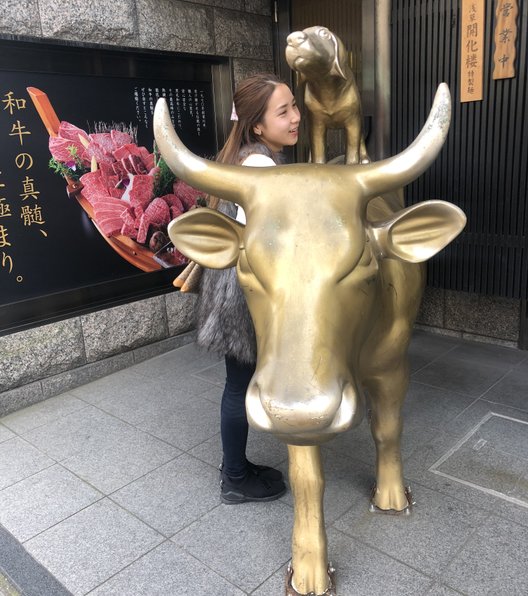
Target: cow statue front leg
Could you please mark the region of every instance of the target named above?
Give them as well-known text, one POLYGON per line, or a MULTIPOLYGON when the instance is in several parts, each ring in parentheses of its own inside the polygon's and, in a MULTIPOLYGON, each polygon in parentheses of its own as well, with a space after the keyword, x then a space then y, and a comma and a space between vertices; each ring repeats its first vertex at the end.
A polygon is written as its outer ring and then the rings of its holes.
POLYGON ((371 404, 371 430, 376 446, 376 484, 373 490, 372 499, 373 511, 390 512, 403 512, 408 513, 412 504, 412 498, 409 491, 404 484, 400 445, 402 429, 402 420, 401 411, 408 386, 408 368, 406 362, 392 371, 384 371, 383 375, 367 383, 371 404))
POLYGON ((287 578, 286 596, 315 595, 335 596, 335 588, 332 569, 328 562, 327 540, 324 522, 323 501, 325 481, 319 446, 296 446, 288 445, 290 484, 294 500, 294 520, 292 540, 292 559, 287 578))

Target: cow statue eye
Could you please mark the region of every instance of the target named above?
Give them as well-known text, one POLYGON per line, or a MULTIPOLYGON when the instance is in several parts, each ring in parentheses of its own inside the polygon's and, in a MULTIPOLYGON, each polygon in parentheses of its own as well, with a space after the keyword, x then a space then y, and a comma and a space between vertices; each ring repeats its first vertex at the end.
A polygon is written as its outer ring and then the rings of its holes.
POLYGON ((318 30, 318 35, 323 38, 328 39, 330 36, 329 30, 325 28, 322 28, 318 30))

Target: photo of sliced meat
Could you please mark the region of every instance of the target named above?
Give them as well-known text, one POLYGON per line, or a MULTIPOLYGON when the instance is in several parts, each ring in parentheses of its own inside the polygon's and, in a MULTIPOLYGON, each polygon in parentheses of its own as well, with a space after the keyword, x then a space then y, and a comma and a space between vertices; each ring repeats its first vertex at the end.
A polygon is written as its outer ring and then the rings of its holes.
MULTIPOLYGON (((85 172, 80 178, 81 192, 78 196, 90 203, 90 210, 81 202, 102 234, 108 239, 119 235, 137 241, 137 254, 150 254, 155 262, 170 266, 183 264, 188 260, 173 247, 169 240, 161 250, 152 250, 160 244, 155 240, 166 236, 168 222, 196 206, 196 199, 203 194, 181 181, 166 181, 167 170, 155 164, 155 154, 134 143, 130 134, 117 130, 88 134, 80 128, 63 121, 60 125, 60 136, 50 138, 50 151, 56 160, 74 172, 77 166, 69 148, 73 147, 80 158, 85 172), (165 188, 161 192, 172 186, 173 192, 156 197, 155 193, 160 191, 162 184, 165 188), (98 168, 93 171, 86 171, 91 168, 98 168), (81 143, 79 134, 86 146, 81 143)), ((144 258, 134 261, 134 250, 130 258, 125 257, 139 267, 144 268, 144 258)), ((105 130, 104 123, 98 123, 97 130, 105 130)))

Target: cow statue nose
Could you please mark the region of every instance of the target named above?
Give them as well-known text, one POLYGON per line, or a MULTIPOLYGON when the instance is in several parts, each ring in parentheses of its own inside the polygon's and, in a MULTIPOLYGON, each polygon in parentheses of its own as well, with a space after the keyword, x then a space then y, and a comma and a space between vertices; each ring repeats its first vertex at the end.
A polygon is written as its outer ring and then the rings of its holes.
POLYGON ((249 423, 258 430, 273 433, 286 442, 301 444, 317 444, 325 441, 357 424, 361 420, 363 413, 363 400, 351 383, 337 384, 323 391, 311 391, 307 394, 301 392, 296 395, 278 394, 266 387, 256 376, 250 385, 246 397, 246 407, 249 423))

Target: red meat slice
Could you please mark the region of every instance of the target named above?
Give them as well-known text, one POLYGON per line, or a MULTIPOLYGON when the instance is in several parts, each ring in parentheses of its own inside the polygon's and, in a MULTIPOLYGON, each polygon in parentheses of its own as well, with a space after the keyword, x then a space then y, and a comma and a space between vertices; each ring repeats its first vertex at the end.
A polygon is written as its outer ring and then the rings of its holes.
POLYGON ((123 218, 127 211, 126 205, 121 201, 109 197, 99 196, 97 201, 94 202, 94 209, 93 216, 95 221, 101 230, 108 236, 112 236, 120 233, 123 223, 123 218))
POLYGON ((149 152, 145 147, 140 147, 138 148, 139 152, 139 156, 142 160, 147 170, 151 170, 154 166, 154 154, 149 152))
POLYGON ((83 162, 83 165, 88 166, 89 162, 84 155, 84 148, 79 141, 70 140, 57 137, 49 137, 49 150, 53 157, 59 162, 66 163, 73 161, 73 158, 69 148, 73 146, 77 150, 77 154, 83 162))
POLYGON ((86 139, 88 142, 89 138, 85 131, 65 121, 61 121, 59 127, 57 135, 61 138, 71 140, 79 144, 79 135, 86 139))
POLYGON ((117 175, 119 178, 121 180, 125 178, 129 178, 127 172, 120 161, 116 161, 111 164, 112 171, 113 169, 113 174, 117 175))
POLYGON ((154 167, 155 163, 154 154, 149 154, 149 158, 148 159, 144 159, 145 166, 149 171, 154 167))
POLYGON ((129 159, 131 157, 129 154, 129 156, 120 160, 121 167, 123 168, 126 173, 127 177, 130 174, 135 174, 137 173, 132 163, 129 159))
POLYGON ((145 211, 142 218, 149 220, 149 224, 159 226, 164 226, 168 224, 170 220, 170 213, 168 205, 160 198, 155 198, 150 204, 145 211))
POLYGON ((90 140, 96 143, 101 147, 102 147, 106 154, 111 155, 114 150, 114 144, 110 133, 95 133, 90 135, 90 140))
POLYGON ((121 235, 127 236, 133 240, 136 240, 138 231, 135 227, 134 225, 131 225, 127 223, 123 223, 123 224, 120 231, 121 235))
POLYGON ((143 215, 145 210, 144 209, 141 205, 138 205, 133 208, 133 212, 135 220, 135 224, 136 228, 139 228, 140 223, 142 215, 143 215))
POLYGON ((111 163, 114 161, 113 156, 105 151, 104 147, 97 142, 92 140, 88 146, 85 151, 89 158, 95 157, 98 164, 102 162, 111 163))
MULTIPOLYGON (((172 194, 168 194, 161 197, 169 206, 171 210, 171 213, 173 213, 173 209, 179 215, 185 212, 185 209, 180 199, 176 195, 172 194)), ((173 215, 173 217, 177 217, 177 215, 173 215)))
POLYGON ((111 130, 110 135, 111 133, 111 137, 113 144, 113 149, 115 150, 122 146, 126 144, 131 144, 132 140, 131 136, 127 133, 121 131, 115 130, 111 130))
POLYGON ((173 219, 175 219, 184 213, 185 212, 180 210, 176 207, 170 207, 171 217, 173 219))
POLYGON ((117 208, 124 209, 128 209, 129 205, 124 201, 113 197, 105 193, 103 194, 94 194, 90 196, 90 201, 93 206, 105 205, 110 206, 117 208))
POLYGON ((103 176, 106 178, 110 176, 114 176, 116 174, 113 168, 113 163, 109 163, 103 161, 103 162, 99 163, 99 168, 101 171, 103 176))
POLYGON ((141 157, 140 148, 133 143, 129 143, 118 148, 118 149, 114 150, 113 155, 116 160, 120 160, 127 157, 132 154, 141 157))
POLYGON ((98 224, 102 224, 106 221, 110 221, 117 222, 115 227, 120 229, 123 225, 123 220, 121 212, 117 212, 110 210, 104 210, 100 212, 94 212, 94 219, 98 224))
POLYGON ((133 176, 130 176, 130 183, 125 194, 127 194, 131 205, 134 206, 141 205, 144 209, 149 203, 153 197, 154 185, 154 177, 147 175, 137 175, 133 176))
POLYGON ((148 174, 148 170, 145 166, 141 158, 135 155, 130 155, 127 160, 131 163, 135 173, 140 174, 148 174))
POLYGON ((84 187, 82 193, 84 197, 92 204, 97 196, 104 196, 108 194, 107 190, 107 186, 100 170, 93 172, 89 172, 83 175, 80 180, 84 187))
POLYGON ((113 197, 117 199, 121 199, 123 197, 125 190, 125 188, 113 187, 115 188, 110 189, 109 194, 113 197))
POLYGON ((167 225, 170 220, 170 212, 169 207, 163 199, 159 198, 155 198, 147 208, 141 218, 137 237, 137 241, 143 245, 146 241, 149 228, 152 225, 159 228, 167 225))
POLYGON ((120 217, 111 217, 107 218, 101 219, 94 218, 98 226, 104 234, 108 237, 114 236, 120 233, 123 223, 120 217))
POLYGON ((81 183, 85 186, 91 185, 100 184, 104 186, 104 182, 102 180, 102 170, 96 170, 96 171, 85 173, 80 179, 81 183))
POLYGON ((119 177, 113 174, 106 176, 102 173, 102 179, 104 182, 108 191, 110 191, 114 189, 118 184, 119 182, 119 177))
POLYGON ((199 196, 203 196, 202 192, 192 187, 186 183, 182 180, 177 180, 173 185, 173 193, 180 199, 184 206, 186 211, 187 210, 196 205, 196 201, 199 196))
POLYGON ((135 219, 128 209, 122 216, 123 224, 121 231, 121 234, 129 237, 136 240, 137 236, 137 228, 135 223, 135 219))

